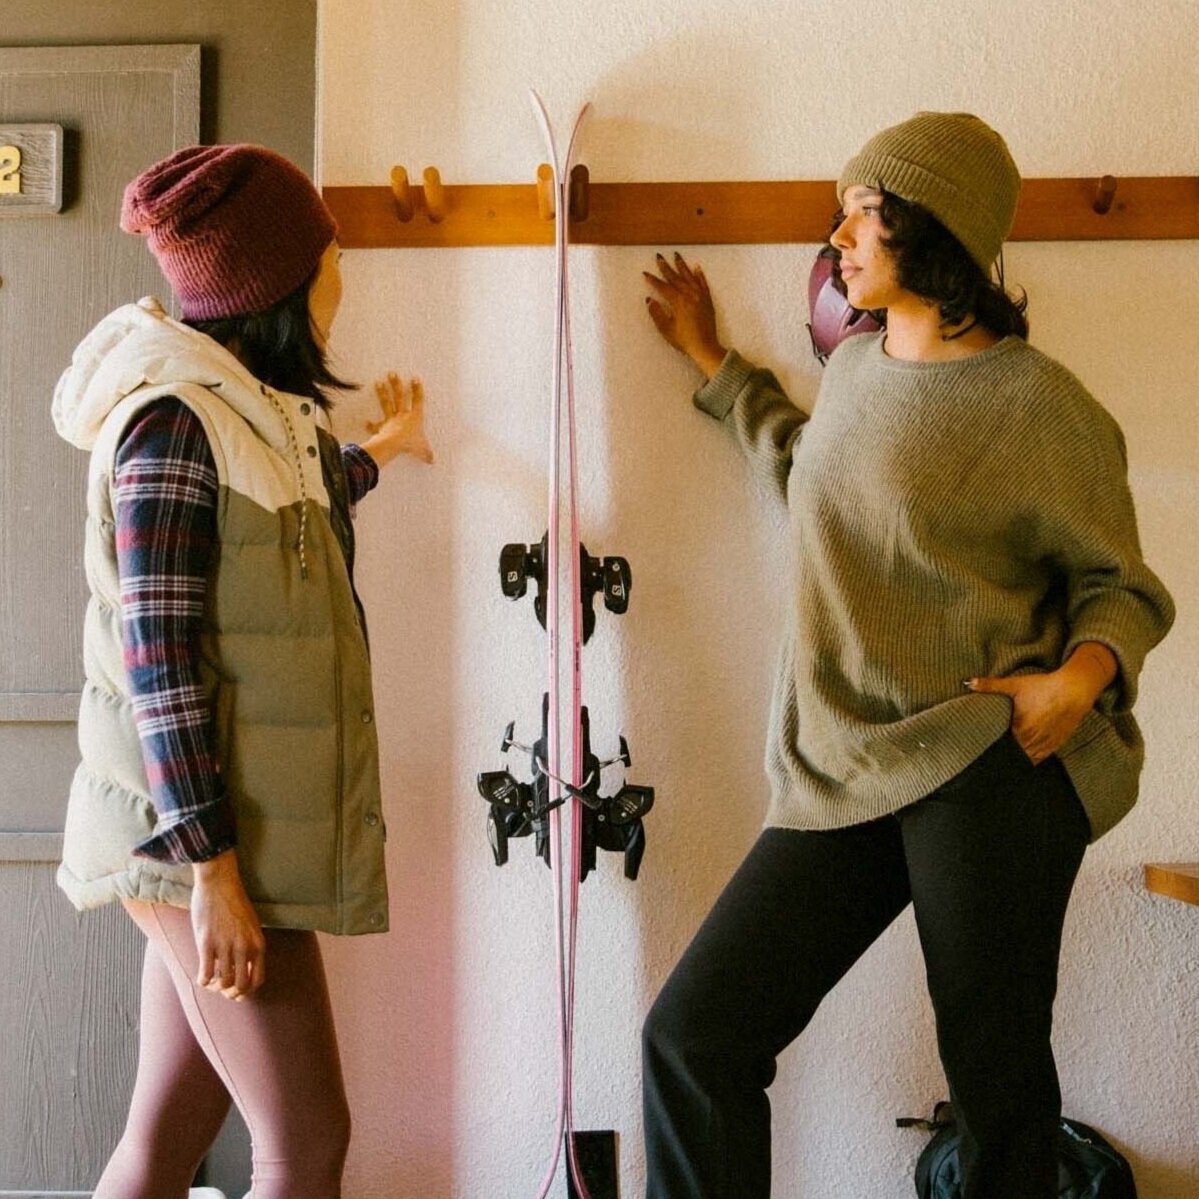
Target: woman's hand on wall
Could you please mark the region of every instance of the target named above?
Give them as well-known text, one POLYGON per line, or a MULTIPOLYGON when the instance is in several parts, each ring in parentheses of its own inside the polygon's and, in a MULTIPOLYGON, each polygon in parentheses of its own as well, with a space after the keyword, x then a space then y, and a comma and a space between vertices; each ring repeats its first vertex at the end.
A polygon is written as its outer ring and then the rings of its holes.
POLYGON ((718 338, 714 305, 707 281, 700 266, 690 267, 677 251, 672 266, 661 253, 656 256, 659 275, 643 271, 643 276, 656 294, 645 298, 648 312, 658 331, 670 345, 690 358, 709 379, 718 371, 727 351, 718 338))
POLYGON ((1058 750, 1074 732, 1102 693, 1114 680, 1118 672, 1117 660, 1109 648, 1099 642, 1085 642, 1076 647, 1069 660, 1055 671, 1020 675, 1004 678, 977 678, 968 681, 967 686, 975 692, 1009 695, 1013 703, 1012 731, 1018 743, 1034 764, 1039 764, 1058 750))
POLYGON ((390 372, 384 380, 376 381, 375 388, 383 418, 377 422, 367 422, 366 428, 371 435, 360 447, 368 452, 381 468, 401 454, 414 457, 428 464, 433 462, 433 453, 423 430, 424 412, 424 400, 423 387, 419 379, 413 378, 406 393, 402 379, 394 372, 390 372))
POLYGON ((236 1000, 245 999, 260 987, 265 979, 265 940, 257 914, 245 892, 240 876, 235 850, 230 849, 205 862, 194 864, 191 918, 199 960, 196 984, 236 1000))

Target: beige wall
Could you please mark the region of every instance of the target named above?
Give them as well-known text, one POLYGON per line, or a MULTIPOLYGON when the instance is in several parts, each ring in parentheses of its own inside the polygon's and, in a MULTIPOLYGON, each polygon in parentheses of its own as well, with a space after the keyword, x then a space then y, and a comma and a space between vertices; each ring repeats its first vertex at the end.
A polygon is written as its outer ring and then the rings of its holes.
MULTIPOLYGON (((498 546, 542 532, 551 266, 545 250, 351 251, 344 260, 347 299, 333 339, 343 369, 364 378, 389 368, 424 375, 438 466, 398 465, 360 514, 361 584, 372 617, 394 883, 394 933, 327 947, 357 1128, 348 1193, 357 1197, 533 1195, 552 1136, 553 1052, 548 876, 521 842, 503 871, 490 865, 474 772, 499 766, 498 735, 511 717, 528 733, 538 705, 543 642, 527 605, 507 606, 495 585, 498 546)), ((995 2, 636 0, 406 2, 329 0, 322 7, 320 154, 325 183, 384 183, 391 164, 438 165, 447 182, 530 181, 542 154, 524 90, 536 84, 562 125, 585 97, 597 106, 583 152, 594 179, 829 178, 870 133, 923 107, 973 110, 1000 127, 1027 175, 1199 174, 1197 8, 1190 0, 995 2)), ((584 887, 577 1063, 578 1123, 622 1131, 625 1194, 641 1190, 637 1030, 649 1001, 756 832, 766 796, 761 764, 769 675, 784 598, 780 529, 720 431, 688 406, 694 373, 658 341, 644 314, 639 276, 650 249, 579 250, 574 290, 586 540, 630 558, 636 580, 628 616, 604 619, 583 660, 596 740, 606 747, 623 728, 632 743, 636 777, 659 787, 642 880, 628 885, 611 860, 584 887)), ((1198 911, 1144 894, 1139 873, 1145 860, 1199 859, 1197 488, 1199 484, 1199 354, 1190 316, 1199 304, 1199 243, 1013 245, 1007 277, 1030 292, 1033 341, 1071 366, 1123 423, 1147 555, 1178 597, 1179 624, 1147 668, 1141 709, 1150 750, 1141 807, 1088 856, 1067 930, 1057 1031, 1067 1112, 1107 1129, 1135 1160, 1143 1199, 1184 1199, 1199 1186, 1198 911)), ((905 916, 828 1002, 774 1085, 776 1196, 906 1198, 921 1136, 895 1130, 894 1116, 923 1110, 944 1093, 913 925, 905 916)), ((803 331, 809 246, 703 250, 728 340, 778 369, 799 402, 810 402, 819 380, 803 331)), ((343 403, 343 432, 360 429, 367 395, 343 403)))

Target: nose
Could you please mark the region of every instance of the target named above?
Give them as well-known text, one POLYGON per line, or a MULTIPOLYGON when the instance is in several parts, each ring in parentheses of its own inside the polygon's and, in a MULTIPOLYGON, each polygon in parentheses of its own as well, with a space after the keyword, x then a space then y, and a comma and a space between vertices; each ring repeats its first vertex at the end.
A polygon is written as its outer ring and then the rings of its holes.
POLYGON ((844 216, 834 229, 829 238, 830 244, 839 250, 848 249, 852 244, 852 238, 850 234, 850 220, 849 216, 844 216))

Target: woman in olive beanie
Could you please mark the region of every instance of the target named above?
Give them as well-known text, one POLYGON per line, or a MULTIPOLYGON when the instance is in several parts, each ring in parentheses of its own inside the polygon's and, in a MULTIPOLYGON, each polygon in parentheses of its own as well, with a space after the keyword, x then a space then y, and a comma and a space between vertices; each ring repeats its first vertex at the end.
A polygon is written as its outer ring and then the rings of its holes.
POLYGON ((829 249, 848 304, 886 320, 884 331, 848 336, 829 358, 813 413, 795 408, 774 378, 720 343, 710 288, 700 268, 659 257, 646 305, 658 332, 707 376, 694 403, 728 427, 764 484, 788 507, 794 580, 766 750, 772 795, 765 828, 662 990, 643 1029, 644 1097, 649 1199, 766 1199, 770 1191, 769 1086, 778 1054, 800 1034, 824 997, 910 902, 914 908, 941 1054, 962 1139, 962 1199, 1053 1199, 1058 1194, 1054 1139, 1061 1099, 1050 1039, 1060 940, 1067 902, 1087 844, 1118 822, 1135 801, 1143 744, 1132 711, 1142 661, 1173 621, 1172 600, 1140 555, 1121 430, 1071 373, 1028 345, 1023 300, 1013 301, 991 274, 1014 216, 1021 180, 1003 139, 976 116, 924 112, 873 137, 841 172, 829 249))
POLYGON ((418 401, 408 408, 396 377, 380 393, 385 415, 364 445, 339 446, 329 428, 327 389, 344 386, 326 365, 325 344, 342 295, 335 221, 305 174, 263 146, 188 146, 148 169, 126 188, 121 227, 146 238, 183 311, 177 322, 152 298, 109 313, 81 343, 55 391, 54 416, 60 434, 91 454, 85 551, 90 598, 84 624, 85 682, 78 725, 82 762, 72 782, 58 882, 80 910, 119 900, 146 937, 137 1077, 126 1129, 94 1191, 96 1199, 147 1199, 184 1194, 234 1102, 252 1134, 255 1199, 337 1199, 350 1126, 317 931, 340 934, 384 932, 388 923, 382 806, 364 619, 353 585, 351 507, 376 484, 380 466, 404 452, 429 460, 418 401))

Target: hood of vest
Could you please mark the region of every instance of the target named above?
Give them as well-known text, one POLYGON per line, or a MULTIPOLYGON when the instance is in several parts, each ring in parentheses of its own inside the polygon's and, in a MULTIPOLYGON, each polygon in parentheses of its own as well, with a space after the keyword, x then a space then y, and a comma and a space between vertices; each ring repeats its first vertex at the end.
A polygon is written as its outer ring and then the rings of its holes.
POLYGON ((235 356, 210 337, 170 318, 156 298, 147 297, 134 304, 124 305, 103 318, 79 344, 55 388, 52 411, 55 428, 65 440, 90 453, 109 414, 126 397, 144 387, 152 388, 192 383, 211 390, 251 425, 257 435, 274 449, 287 456, 289 447, 287 427, 267 398, 269 392, 235 356))

